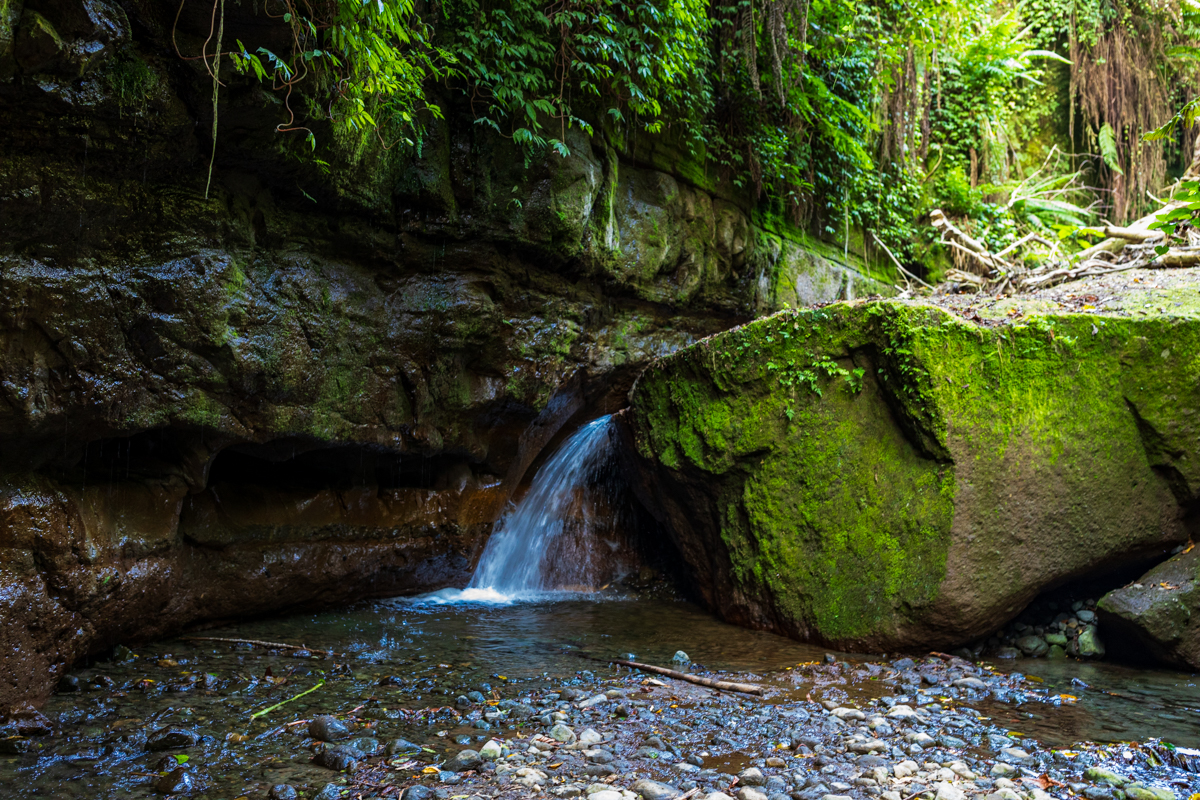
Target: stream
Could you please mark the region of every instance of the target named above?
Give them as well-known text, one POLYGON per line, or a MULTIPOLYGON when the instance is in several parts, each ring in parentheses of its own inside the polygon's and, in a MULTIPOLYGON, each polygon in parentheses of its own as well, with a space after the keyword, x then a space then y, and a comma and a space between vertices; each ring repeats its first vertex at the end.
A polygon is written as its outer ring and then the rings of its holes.
MULTIPOLYGON (((733 672, 768 687, 765 705, 799 701, 815 690, 812 682, 796 680, 795 666, 825 660, 826 650, 722 623, 694 605, 679 600, 619 598, 600 600, 569 595, 537 601, 506 603, 445 602, 441 597, 376 602, 340 611, 263 620, 203 631, 196 636, 305 644, 310 650, 297 652, 215 641, 177 639, 146 645, 72 672, 72 684, 81 691, 60 691, 44 710, 57 729, 31 750, 2 757, 0 797, 155 797, 152 779, 162 771, 162 754, 150 743, 158 727, 178 723, 199 735, 194 763, 205 768, 209 798, 234 798, 265 782, 319 783, 322 770, 310 764, 307 750, 297 759, 295 743, 280 726, 321 713, 338 715, 368 708, 393 735, 428 749, 418 756, 433 763, 495 734, 512 735, 506 725, 474 724, 426 711, 455 705, 455 697, 476 691, 488 697, 511 698, 619 673, 614 668, 579 656, 627 658, 669 666, 676 650, 685 650, 694 661, 691 670, 733 672), (255 718, 250 717, 319 684, 319 689, 255 718)), ((1042 660, 997 665, 1002 669, 1028 672, 1031 689, 1026 702, 984 701, 973 706, 1002 727, 1061 748, 1082 740, 1113 742, 1160 737, 1182 746, 1200 747, 1200 693, 1193 676, 1107 664, 1056 663, 1042 660), (1042 690, 1079 697, 1074 703, 1045 702, 1042 690)), ((831 696, 865 699, 881 694, 877 683, 866 680, 842 684, 831 696)), ((867 658, 837 654, 851 663, 867 658)), ((727 763, 730 771, 744 764, 735 759, 727 763)))

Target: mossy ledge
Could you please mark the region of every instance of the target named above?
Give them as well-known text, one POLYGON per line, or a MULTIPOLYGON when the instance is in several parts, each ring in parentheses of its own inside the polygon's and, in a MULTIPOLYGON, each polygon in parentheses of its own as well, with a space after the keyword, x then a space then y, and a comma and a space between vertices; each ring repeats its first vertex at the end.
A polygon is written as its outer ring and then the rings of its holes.
POLYGON ((632 407, 623 415, 642 500, 667 525, 706 604, 730 620, 844 648, 946 647, 968 642, 1000 627, 1040 591, 1133 559, 1159 558, 1188 537, 1183 512, 1196 498, 1198 433, 1193 412, 1200 407, 1200 320, 1162 317, 1137 319, 1064 314, 1026 317, 1016 324, 986 329, 937 308, 891 300, 781 312, 709 338, 649 366, 632 390, 632 407))

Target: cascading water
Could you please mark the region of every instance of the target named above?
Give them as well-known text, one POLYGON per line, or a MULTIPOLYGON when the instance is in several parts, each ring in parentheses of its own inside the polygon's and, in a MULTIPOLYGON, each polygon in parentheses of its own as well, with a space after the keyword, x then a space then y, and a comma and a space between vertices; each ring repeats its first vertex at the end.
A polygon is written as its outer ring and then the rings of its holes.
POLYGON ((435 602, 475 601, 500 602, 555 591, 587 591, 595 588, 595 566, 606 550, 597 533, 598 528, 612 523, 604 505, 607 498, 595 496, 596 479, 608 464, 612 455, 610 416, 602 417, 589 423, 569 437, 537 473, 527 494, 499 521, 487 543, 476 570, 466 590, 444 590, 425 597, 435 602))

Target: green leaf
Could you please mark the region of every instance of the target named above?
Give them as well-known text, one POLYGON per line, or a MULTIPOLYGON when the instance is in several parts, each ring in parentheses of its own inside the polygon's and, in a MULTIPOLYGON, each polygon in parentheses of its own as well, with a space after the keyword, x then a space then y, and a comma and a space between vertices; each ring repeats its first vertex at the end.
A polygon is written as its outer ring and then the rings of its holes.
POLYGON ((1111 170, 1120 175, 1125 175, 1120 167, 1120 159, 1117 149, 1115 132, 1110 124, 1105 123, 1101 128, 1098 134, 1098 141, 1103 161, 1111 170))

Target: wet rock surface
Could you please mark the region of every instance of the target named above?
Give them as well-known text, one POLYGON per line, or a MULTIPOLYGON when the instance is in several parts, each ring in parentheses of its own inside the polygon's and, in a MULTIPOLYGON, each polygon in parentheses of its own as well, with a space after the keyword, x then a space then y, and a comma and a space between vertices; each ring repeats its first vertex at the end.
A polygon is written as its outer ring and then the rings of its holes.
MULTIPOLYGON (((119 4, 103 0, 0 2, 0 117, 0 390, 0 518, 7 557, 0 585, 0 705, 46 698, 69 666, 118 642, 152 640, 200 620, 312 607, 461 583, 494 519, 544 447, 578 416, 615 411, 642 364, 770 308, 888 289, 843 264, 843 251, 760 230, 752 223, 753 198, 706 179, 686 154, 650 137, 632 137, 628 147, 574 132, 569 155, 529 164, 515 144, 483 133, 464 109, 430 125, 424 155, 409 159, 369 146, 347 150, 323 135, 320 161, 276 130, 281 120, 277 97, 232 70, 214 110, 207 75, 177 53, 211 38, 211 16, 157 2, 119 4), (213 115, 239 121, 208 141, 213 115)), ((286 26, 260 6, 234 4, 220 16, 249 49, 285 47, 286 26)))
POLYGON ((1118 634, 1122 652, 1125 657, 1138 660, 1154 659, 1180 667, 1193 667, 1200 662, 1200 578, 1200 552, 1190 546, 1136 580, 1105 595, 1101 600, 1098 609, 1105 626, 1118 634))
MULTIPOLYGON (((423 800, 464 796, 523 798, 535 795, 623 800, 671 800, 687 795, 715 800, 824 800, 829 796, 866 800, 1041 800, 1086 797, 1090 800, 1184 800, 1200 789, 1189 751, 1150 739, 1131 743, 1048 742, 998 721, 1044 719, 1041 730, 1067 730, 1096 701, 1081 681, 1075 697, 1056 692, 1038 680, 948 655, 875 659, 810 651, 812 659, 781 669, 768 649, 774 637, 722 628, 688 647, 695 657, 723 638, 777 665, 757 672, 719 673, 692 662, 697 674, 763 685, 764 697, 727 693, 599 664, 580 670, 578 657, 540 664, 526 656, 506 656, 505 670, 524 660, 526 672, 501 674, 485 660, 464 661, 462 652, 407 644, 391 652, 360 639, 349 652, 295 658, 290 652, 236 644, 167 642, 77 671, 81 690, 64 692, 51 703, 48 732, 1 740, 26 742, 25 748, 6 750, 0 796, 108 799, 169 794, 201 798, 404 798, 423 800), (313 735, 340 737, 329 743, 313 735)), ((393 620, 388 627, 402 635, 410 623, 455 640, 421 615, 393 620)), ((634 610, 613 602, 613 614, 627 626, 634 610)), ((493 632, 496 643, 527 625, 493 632)), ((657 663, 668 664, 673 647, 664 647, 657 663)))

